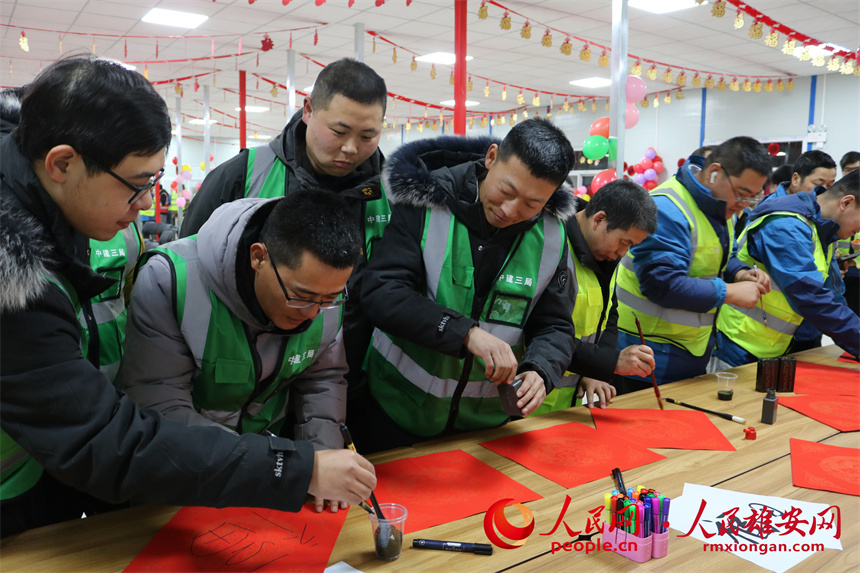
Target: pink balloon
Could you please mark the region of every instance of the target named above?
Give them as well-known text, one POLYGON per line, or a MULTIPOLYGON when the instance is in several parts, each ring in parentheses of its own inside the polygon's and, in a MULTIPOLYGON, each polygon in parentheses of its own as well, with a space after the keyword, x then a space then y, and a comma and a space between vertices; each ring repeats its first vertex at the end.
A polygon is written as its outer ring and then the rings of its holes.
POLYGON ((186 204, 186 199, 183 197, 179 197, 176 202, 177 206, 180 207, 180 208, 185 206, 186 204))
POLYGON ((608 183, 617 179, 615 168, 610 168, 599 172, 592 180, 590 188, 590 193, 592 196, 602 187, 608 183))
POLYGON ((192 174, 191 171, 182 171, 181 177, 185 180, 189 180, 192 178, 192 174))
POLYGON ((639 120, 639 112, 638 108, 636 104, 631 102, 626 103, 625 124, 626 129, 631 129, 637 125, 639 120))
POLYGON ((654 160, 654 159, 657 155, 655 150, 651 147, 649 147, 646 151, 644 155, 644 156, 650 160, 654 160))
POLYGON ((647 91, 646 82, 639 77, 631 75, 628 75, 626 85, 626 99, 628 103, 634 103, 638 102, 644 98, 647 91))
POLYGON ((190 200, 192 196, 191 191, 188 189, 184 190, 183 191, 181 194, 182 197, 187 200, 190 200))
POLYGON ((664 168, 663 162, 659 161, 654 161, 653 164, 653 168, 658 174, 662 172, 664 168))
POLYGON ((582 185, 577 188, 577 193, 582 194, 584 194, 588 192, 588 188, 586 186, 582 185))
POLYGON ((643 172, 653 167, 653 163, 651 159, 646 157, 645 157, 641 160, 639 165, 641 165, 643 169, 643 172))

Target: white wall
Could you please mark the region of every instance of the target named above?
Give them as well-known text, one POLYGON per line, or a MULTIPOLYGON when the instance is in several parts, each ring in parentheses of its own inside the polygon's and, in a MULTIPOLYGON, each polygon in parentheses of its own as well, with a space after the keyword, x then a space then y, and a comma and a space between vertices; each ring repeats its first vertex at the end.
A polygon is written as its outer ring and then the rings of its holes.
MULTIPOLYGON (((734 136, 747 135, 764 141, 781 140, 806 140, 812 78, 795 78, 793 90, 754 93, 756 92, 707 90, 704 143, 717 143, 734 136)), ((700 145, 702 110, 702 89, 686 89, 683 100, 672 98, 671 104, 664 104, 664 93, 660 95, 660 107, 653 107, 654 95, 649 96, 649 108, 639 108, 640 120, 637 126, 626 132, 624 159, 629 163, 637 163, 648 147, 653 147, 664 160, 667 170, 673 173, 679 159, 687 156, 700 145)), ((832 73, 818 76, 815 101, 815 125, 827 124, 827 139, 822 149, 838 161, 845 152, 860 149, 860 81, 854 76, 832 73)), ((598 112, 591 112, 589 102, 586 112, 558 113, 559 100, 556 100, 552 119, 566 134, 576 149, 581 149, 593 120, 607 115, 603 101, 598 102, 598 112)), ((397 133, 383 134, 379 147, 390 156, 402 142, 399 128, 397 133)), ((418 133, 414 126, 405 137, 404 142, 441 135, 441 130, 418 133)), ((489 134, 490 128, 479 128, 477 120, 474 129, 465 131, 468 136, 489 134)), ((493 136, 503 137, 511 127, 505 125, 492 127, 493 136)), ((531 118, 536 110, 545 117, 546 107, 528 109, 531 118)))

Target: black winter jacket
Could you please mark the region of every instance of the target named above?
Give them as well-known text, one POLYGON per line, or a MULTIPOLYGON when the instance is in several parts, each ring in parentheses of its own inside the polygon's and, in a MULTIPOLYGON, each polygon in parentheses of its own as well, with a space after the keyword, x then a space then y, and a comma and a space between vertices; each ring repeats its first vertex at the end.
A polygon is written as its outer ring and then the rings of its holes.
POLYGON ((80 300, 87 301, 114 282, 92 272, 88 264, 88 240, 70 226, 19 150, 11 136, 0 143, 0 310, 0 384, 0 426, 58 480, 107 501, 134 500, 178 505, 251 506, 297 511, 303 505, 311 477, 314 457, 311 444, 254 435, 237 436, 214 427, 188 427, 168 421, 152 410, 142 410, 126 395, 116 390, 101 372, 81 355, 79 322, 69 298, 44 276, 47 270, 66 277, 80 300))
MULTIPOLYGON (((487 297, 517 236, 531 228, 541 216, 501 229, 494 228, 487 222, 481 202, 476 201, 478 182, 486 176, 484 157, 491 144, 499 142, 490 138, 466 138, 445 136, 415 142, 402 147, 387 161, 383 175, 383 184, 392 206, 392 218, 368 265, 362 291, 365 312, 374 325, 384 331, 444 354, 463 357, 468 353, 463 342, 469 330, 479 322, 457 310, 440 306, 424 295, 426 280, 421 248, 426 208, 444 204, 469 229, 477 297, 487 297)), ((574 334, 568 285, 567 250, 566 245, 553 281, 540 297, 524 328, 526 353, 518 368, 519 372, 534 370, 543 378, 549 392, 568 366, 572 355, 574 334)), ((562 220, 573 214, 573 194, 564 186, 550 198, 545 208, 562 220)))

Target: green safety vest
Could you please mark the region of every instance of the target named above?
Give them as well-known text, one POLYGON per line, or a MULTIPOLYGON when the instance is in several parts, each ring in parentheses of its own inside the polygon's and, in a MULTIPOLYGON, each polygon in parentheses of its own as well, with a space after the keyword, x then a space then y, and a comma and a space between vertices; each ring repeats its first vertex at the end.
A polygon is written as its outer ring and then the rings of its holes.
MULTIPOLYGON (((479 320, 480 327, 509 344, 519 362, 525 353, 523 329, 537 301, 550 282, 561 259, 565 238, 563 224, 546 213, 534 226, 516 239, 485 302, 475 298, 474 270, 468 229, 444 206, 426 210, 424 231, 421 244, 427 280, 426 296, 441 306, 452 309, 479 320)), ((365 369, 372 394, 396 423, 411 433, 426 437, 437 435, 449 428, 468 430, 497 426, 509 419, 503 409, 497 386, 486 379, 484 361, 477 357, 462 359, 441 354, 409 341, 375 329, 365 362, 365 369)))
MULTIPOLYGON (((632 334, 639 334, 633 314, 639 318, 645 338, 660 343, 668 342, 685 349, 695 356, 703 356, 710 350, 708 345, 716 318, 716 308, 700 313, 661 306, 647 299, 642 293, 634 269, 634 255, 629 251, 620 263, 617 278, 618 321, 619 329, 632 334)), ((687 220, 694 250, 687 276, 709 280, 722 276, 734 241, 734 219, 727 221, 729 253, 725 253, 720 240, 710 222, 698 207, 690 193, 676 178, 672 178, 651 192, 652 196, 665 196, 677 205, 687 220)))
POLYGON ((107 241, 90 240, 90 266, 98 274, 118 281, 115 285, 91 300, 92 310, 97 329, 97 336, 91 336, 88 328, 83 331, 82 345, 89 347, 89 357, 112 382, 116 378, 122 353, 125 336, 126 310, 123 288, 127 277, 130 277, 143 249, 141 237, 134 223, 120 232, 113 238, 107 241))
MULTIPOLYGON (((287 166, 278 158, 270 145, 248 149, 248 160, 245 181, 245 197, 273 198, 285 196, 285 183, 287 166)), ((380 198, 363 203, 364 209, 362 224, 365 234, 365 251, 368 259, 370 256, 373 245, 382 235, 385 227, 390 220, 391 212, 388 200, 383 190, 380 198)), ((372 195, 373 191, 369 186, 361 191, 366 195, 372 195)))
MULTIPOLYGON (((33 487, 39 480, 43 472, 42 466, 14 440, 4 431, 0 429, 0 500, 12 499, 24 493, 33 487)), ((81 306, 75 290, 63 275, 51 274, 44 275, 48 281, 58 287, 66 296, 73 307, 77 316, 81 314, 81 306)), ((82 344, 82 353, 85 359, 87 356, 87 346, 82 344)), ((85 329, 81 328, 82 334, 85 329)))
MULTIPOLYGON (((839 240, 836 243, 836 251, 843 257, 851 254, 860 250, 860 232, 851 237, 839 240)), ((860 267, 860 258, 854 259, 854 265, 860 267)))
MULTIPOLYGON (((568 267, 575 270, 573 282, 570 287, 574 303, 572 318, 577 338, 588 343, 597 344, 600 336, 606 325, 611 307, 611 297, 615 290, 618 266, 612 276, 609 288, 610 300, 604 305, 602 289, 596 273, 581 263, 577 257, 573 256, 573 248, 569 245, 568 267)), ((583 376, 568 372, 547 396, 543 404, 532 415, 539 415, 571 407, 576 388, 583 376)))
POLYGON ((241 433, 258 433, 269 430, 277 434, 283 424, 290 383, 313 363, 315 355, 322 351, 334 341, 340 328, 342 308, 322 312, 322 319, 314 320, 308 330, 300 334, 285 336, 280 352, 280 368, 275 375, 261 381, 255 347, 245 325, 204 283, 198 257, 197 240, 195 236, 173 242, 147 253, 145 260, 157 254, 167 257, 174 276, 174 312, 181 331, 195 362, 192 396, 194 407, 204 416, 241 433))
MULTIPOLYGON (((717 323, 718 329, 730 339, 753 355, 759 358, 778 357, 785 353, 803 317, 792 309, 787 299, 776 284, 772 283, 771 291, 762 297, 762 305, 750 309, 727 304, 722 308, 717 323), (767 324, 765 322, 763 307, 766 312, 767 324)), ((738 258, 749 266, 756 264, 765 271, 770 272, 763 263, 751 257, 748 251, 748 233, 760 226, 769 218, 790 216, 800 219, 811 228, 815 264, 825 281, 828 277, 834 249, 828 248, 826 254, 820 242, 816 226, 802 215, 789 212, 773 212, 759 218, 746 228, 740 237, 738 258)))

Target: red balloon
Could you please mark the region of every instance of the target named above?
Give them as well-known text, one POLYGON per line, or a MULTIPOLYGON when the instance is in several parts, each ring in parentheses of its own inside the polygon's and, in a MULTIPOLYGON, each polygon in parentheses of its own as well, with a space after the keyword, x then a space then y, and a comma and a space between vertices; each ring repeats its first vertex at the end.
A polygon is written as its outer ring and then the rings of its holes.
POLYGON ((686 159, 684 158, 680 158, 677 163, 677 166, 680 167, 685 163, 686 159))
POLYGON ((663 171, 664 167, 663 163, 660 161, 654 161, 652 167, 655 171, 655 172, 659 174, 663 171))
POLYGON ((643 168, 644 171, 653 167, 653 163, 652 159, 644 158, 640 161, 640 164, 643 168))
POLYGON ((636 164, 632 166, 632 167, 635 173, 644 173, 645 169, 641 164, 636 164))
POLYGON ((178 165, 178 159, 175 155, 172 159, 172 163, 175 165, 178 165))
POLYGON ((629 176, 633 176, 635 172, 635 168, 633 166, 626 168, 626 171, 629 176))
POLYGON ((178 185, 177 181, 173 180, 175 181, 172 181, 170 186, 172 190, 173 189, 177 189, 178 185))
POLYGON ((609 117, 601 117, 594 121, 591 126, 589 133, 591 136, 596 135, 600 135, 607 138, 609 137, 609 117))
POLYGON ((590 186, 590 195, 594 195, 599 189, 608 183, 617 179, 615 168, 610 168, 599 172, 593 179, 590 186))
POLYGON ((624 170, 627 170, 628 168, 628 163, 626 162, 624 162, 623 167, 624 170))
POLYGON ((780 152, 781 148, 779 144, 775 142, 771 142, 768 146, 767 150, 771 156, 775 156, 780 152))
POLYGON ((663 160, 660 155, 656 155, 652 160, 654 162, 662 162, 663 160))
POLYGON ((650 181, 646 181, 643 186, 646 190, 652 190, 657 187, 657 183, 655 179, 650 181))

